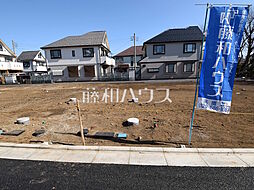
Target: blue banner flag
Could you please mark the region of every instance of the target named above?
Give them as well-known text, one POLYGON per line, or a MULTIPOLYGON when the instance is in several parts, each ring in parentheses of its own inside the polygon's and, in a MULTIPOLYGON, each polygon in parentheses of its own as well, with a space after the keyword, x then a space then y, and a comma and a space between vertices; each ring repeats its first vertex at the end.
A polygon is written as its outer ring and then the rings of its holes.
POLYGON ((201 70, 197 105, 197 109, 200 109, 229 114, 231 105, 232 94, 234 81, 238 60, 238 56, 239 52, 244 29, 247 20, 248 14, 248 7, 211 7, 207 35, 202 66, 201 70))

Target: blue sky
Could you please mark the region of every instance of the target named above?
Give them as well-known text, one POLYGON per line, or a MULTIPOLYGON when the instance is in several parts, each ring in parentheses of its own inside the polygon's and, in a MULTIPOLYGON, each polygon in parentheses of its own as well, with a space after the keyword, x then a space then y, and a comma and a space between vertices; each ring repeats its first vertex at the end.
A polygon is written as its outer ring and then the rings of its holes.
MULTIPOLYGON (((170 28, 185 27, 192 25, 202 26, 204 21, 205 6, 195 6, 196 3, 207 3, 207 1, 199 0, 94 0, 5 0, 1 0, 1 24, 0 37, 10 48, 12 39, 18 44, 17 49, 17 54, 24 50, 36 50, 49 43, 70 35, 79 35, 90 31, 101 30, 106 30, 107 32, 112 53, 115 54, 134 44, 130 39, 134 32, 138 38, 137 44, 141 45, 145 41, 165 30, 170 28)), ((253 3, 253 0, 236 0, 226 1, 213 0, 208 3, 253 3)))

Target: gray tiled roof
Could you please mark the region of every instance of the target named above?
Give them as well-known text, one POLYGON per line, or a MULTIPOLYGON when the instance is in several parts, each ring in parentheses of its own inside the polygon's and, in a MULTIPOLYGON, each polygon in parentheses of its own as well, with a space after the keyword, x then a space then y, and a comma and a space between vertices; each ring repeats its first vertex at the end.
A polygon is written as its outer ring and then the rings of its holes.
POLYGON ((20 61, 29 60, 33 60, 40 51, 38 50, 36 51, 24 51, 18 56, 18 60, 20 61))
POLYGON ((63 47, 70 47, 90 45, 102 45, 104 41, 104 36, 105 38, 106 32, 104 31, 92 31, 94 32, 89 32, 85 34, 77 36, 69 36, 54 42, 47 45, 43 47, 40 48, 42 49, 52 48, 63 47))
POLYGON ((195 41, 202 41, 203 34, 202 33, 198 26, 192 26, 185 28, 171 29, 167 30, 152 38, 145 42, 144 44, 153 43, 159 43, 172 42, 176 42, 195 41))

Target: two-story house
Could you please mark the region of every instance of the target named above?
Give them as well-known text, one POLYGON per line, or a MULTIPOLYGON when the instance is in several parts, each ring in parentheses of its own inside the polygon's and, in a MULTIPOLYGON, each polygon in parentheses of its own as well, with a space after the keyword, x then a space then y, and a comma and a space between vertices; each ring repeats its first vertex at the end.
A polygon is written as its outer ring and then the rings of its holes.
MULTIPOLYGON (((134 55, 135 53, 134 46, 132 46, 126 49, 114 56, 114 58, 116 63, 116 67, 120 67, 123 66, 128 68, 133 67, 134 67, 134 55)), ((143 46, 136 46, 136 63, 137 63, 143 58, 144 54, 143 50, 142 49, 143 46)), ((135 65, 136 67, 138 66, 136 65, 135 65)))
POLYGON ((201 47, 203 35, 201 31, 198 26, 191 26, 186 28, 172 29, 165 31, 158 35, 150 39, 143 44, 143 48, 145 52, 145 58, 139 62, 141 69, 141 79, 167 79, 180 78, 184 79, 187 78, 195 78, 197 71, 198 67, 198 63, 200 58, 201 47))
POLYGON ((16 56, 14 52, 0 39, 0 83, 16 83, 17 81, 17 80, 16 76, 23 71, 23 64, 19 62, 16 61, 16 56))
POLYGON ((139 67, 138 62, 143 58, 144 54, 142 47, 144 46, 136 46, 136 64, 135 61, 135 50, 134 46, 132 46, 126 49, 114 56, 115 61, 116 65, 115 70, 115 75, 119 76, 118 78, 124 79, 122 78, 127 78, 131 80, 135 80, 135 68, 137 71, 137 67, 139 67))
POLYGON ((38 51, 24 51, 19 55, 17 59, 18 61, 23 63, 24 73, 25 71, 26 75, 30 76, 35 75, 33 76, 47 74, 47 66, 45 57, 42 55, 41 51, 37 50, 38 51))
POLYGON ((99 80, 105 76, 110 74, 113 70, 115 63, 114 59, 109 56, 110 50, 108 39, 105 31, 93 31, 82 35, 76 36, 69 36, 47 45, 41 48, 45 51, 45 56, 48 61, 48 66, 51 70, 53 74, 53 81, 80 81, 95 80, 99 80))

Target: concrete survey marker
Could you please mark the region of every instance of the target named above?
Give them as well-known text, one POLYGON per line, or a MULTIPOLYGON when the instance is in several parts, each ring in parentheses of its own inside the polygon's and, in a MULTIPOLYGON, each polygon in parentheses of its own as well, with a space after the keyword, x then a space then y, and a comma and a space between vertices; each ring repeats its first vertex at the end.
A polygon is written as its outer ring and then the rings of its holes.
POLYGON ((75 98, 70 98, 69 100, 64 103, 70 104, 71 103, 76 104, 77 103, 77 99, 75 98))
POLYGON ((30 120, 30 118, 28 117, 21 117, 23 118, 18 118, 16 121, 17 124, 21 124, 25 125, 29 124, 30 120))
POLYGON ((77 101, 77 99, 75 98, 70 98, 70 100, 69 101, 74 103, 75 105, 77 101))
POLYGON ((130 124, 133 125, 139 125, 139 119, 137 118, 130 118, 126 121, 130 124))

